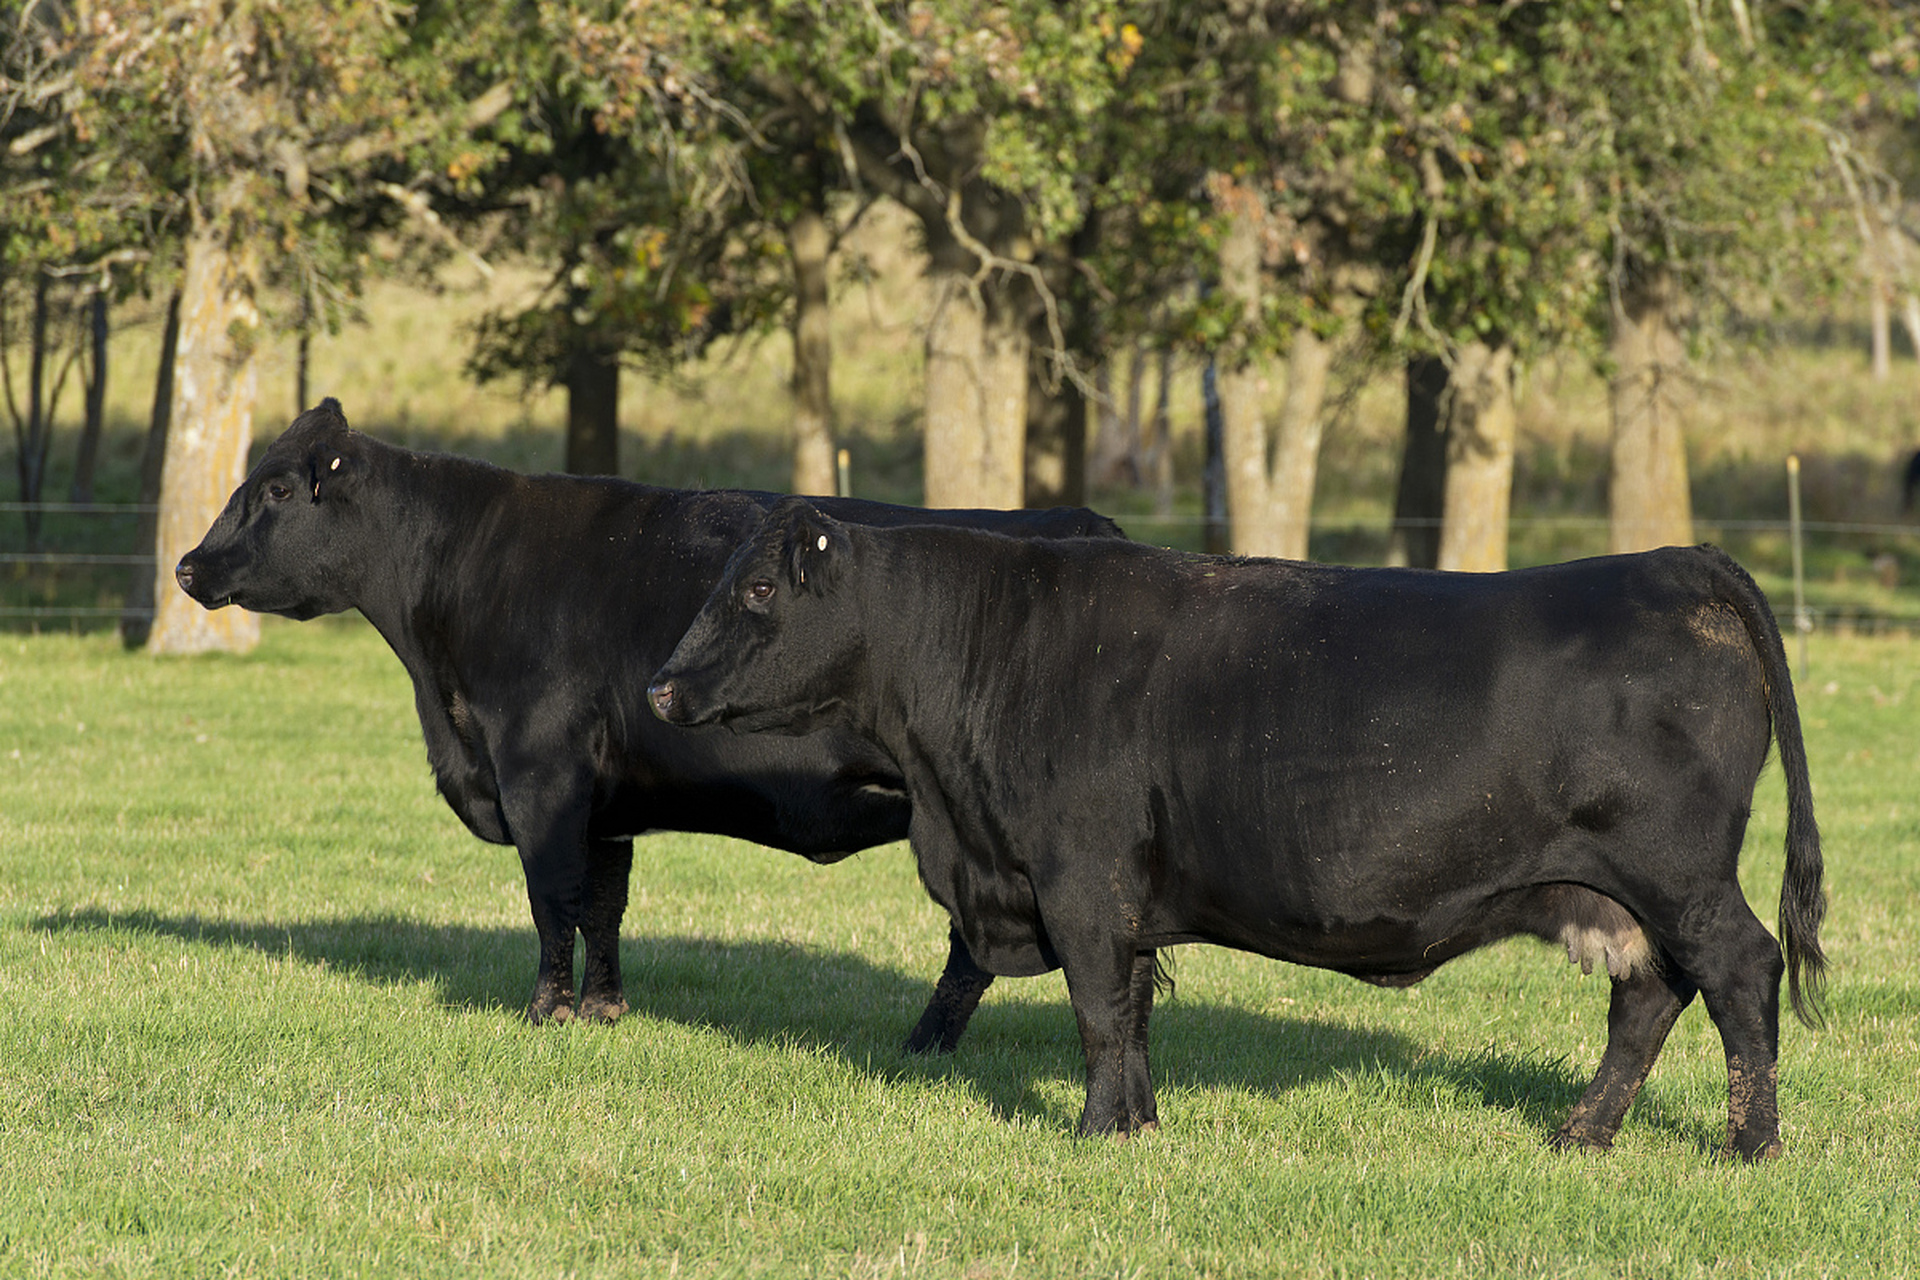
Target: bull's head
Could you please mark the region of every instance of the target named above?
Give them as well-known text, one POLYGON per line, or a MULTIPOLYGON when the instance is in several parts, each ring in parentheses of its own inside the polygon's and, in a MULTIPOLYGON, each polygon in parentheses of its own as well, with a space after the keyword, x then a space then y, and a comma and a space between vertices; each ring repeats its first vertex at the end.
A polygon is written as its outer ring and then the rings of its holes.
POLYGON ((353 608, 346 570, 352 551, 340 528, 340 514, 365 466, 365 439, 351 431, 337 401, 330 398, 302 414, 273 445, 228 502, 198 546, 184 556, 174 571, 177 582, 192 598, 211 610, 230 605, 302 619, 353 608))
POLYGON ((789 498, 772 508, 752 537, 732 555, 722 578, 649 688, 649 701, 658 718, 677 725, 725 724, 740 731, 809 732, 834 721, 864 667, 864 645, 851 591, 841 591, 854 551, 847 527, 823 515, 803 499, 789 498))

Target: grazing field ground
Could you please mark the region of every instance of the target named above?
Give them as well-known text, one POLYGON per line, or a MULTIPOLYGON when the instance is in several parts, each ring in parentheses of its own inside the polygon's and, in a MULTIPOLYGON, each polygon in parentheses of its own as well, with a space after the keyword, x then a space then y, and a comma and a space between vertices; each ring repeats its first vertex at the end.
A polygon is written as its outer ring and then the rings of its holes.
MULTIPOLYGON (((1726 1084, 1717 1036, 1698 1004, 1687 1012, 1610 1157, 1550 1153, 1543 1140, 1581 1089, 1603 1046, 1606 987, 1539 943, 1513 942, 1458 961, 1413 990, 1392 991, 1212 948, 1185 947, 1152 1029, 1164 1129, 1127 1143, 1074 1139, 1082 1063, 1059 976, 998 983, 954 1057, 904 1060, 896 1050, 944 957, 944 921, 919 891, 905 847, 876 850, 830 869, 723 839, 660 835, 642 841, 623 946, 633 1012, 616 1025, 532 1028, 520 1018, 535 955, 516 856, 470 839, 433 793, 403 671, 363 623, 269 623, 249 657, 162 661, 123 652, 110 634, 0 637, 0 1276, 1112 1276, 1832 1276, 1920 1274, 1920 691, 1920 643, 1817 634, 1801 696, 1829 865, 1832 1023, 1824 1033, 1786 1026, 1781 1071, 1786 1157, 1756 1169, 1718 1162, 1726 1084)), ((1742 878, 1763 919, 1774 917, 1785 801, 1773 768, 1759 791, 1742 878)))

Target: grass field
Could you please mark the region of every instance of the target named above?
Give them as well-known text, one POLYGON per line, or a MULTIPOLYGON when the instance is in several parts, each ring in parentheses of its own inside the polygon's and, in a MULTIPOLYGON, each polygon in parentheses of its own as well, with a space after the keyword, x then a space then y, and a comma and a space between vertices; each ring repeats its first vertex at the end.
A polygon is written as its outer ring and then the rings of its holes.
MULTIPOLYGON (((613 1027, 528 1027, 520 1018, 535 954, 516 857, 470 839, 433 793, 403 671, 364 623, 269 623, 250 657, 162 661, 124 653, 109 634, 0 637, 0 1276, 927 1276, 931 1277, 1900 1275, 1920 1273, 1920 736, 1920 646, 1906 639, 1815 636, 1802 701, 1830 872, 1831 1029, 1785 1029, 1781 1077, 1786 1157, 1757 1169, 1720 1163, 1726 1080, 1717 1037, 1698 1004, 1687 1012, 1610 1157, 1550 1154, 1543 1140, 1581 1089, 1603 1044, 1606 986, 1540 944, 1513 942, 1456 962, 1416 989, 1395 992, 1211 948, 1181 949, 1178 993, 1155 1010, 1154 1047, 1164 1129, 1127 1143, 1072 1138, 1082 1091, 1079 1045, 1059 976, 998 983, 953 1058, 905 1060, 896 1051, 944 957, 944 922, 919 891, 904 847, 874 851, 831 869, 722 839, 660 835, 642 841, 623 947, 633 1012, 613 1027)), ((1764 920, 1778 891, 1784 798, 1771 768, 1757 798, 1743 879, 1764 920)))

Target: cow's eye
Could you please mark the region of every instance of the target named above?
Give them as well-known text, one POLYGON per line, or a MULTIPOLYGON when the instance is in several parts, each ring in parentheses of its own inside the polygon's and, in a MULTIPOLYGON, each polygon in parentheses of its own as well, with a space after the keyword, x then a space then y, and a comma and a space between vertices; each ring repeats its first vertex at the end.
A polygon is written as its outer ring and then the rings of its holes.
POLYGON ((755 581, 748 585, 745 596, 748 605, 754 607, 763 607, 772 600, 776 592, 775 584, 771 581, 762 579, 755 581))
POLYGON ((271 502, 285 502, 293 496, 293 487, 283 481, 269 481, 265 487, 265 494, 271 502))

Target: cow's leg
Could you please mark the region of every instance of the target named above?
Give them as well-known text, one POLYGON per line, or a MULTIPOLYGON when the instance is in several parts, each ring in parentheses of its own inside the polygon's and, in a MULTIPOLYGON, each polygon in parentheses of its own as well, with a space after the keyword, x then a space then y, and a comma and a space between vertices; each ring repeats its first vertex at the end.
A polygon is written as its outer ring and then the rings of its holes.
POLYGON ((1747 908, 1743 897, 1737 905, 1745 920, 1719 969, 1699 978, 1704 1001, 1721 1035, 1729 1076, 1729 1123, 1725 1154, 1752 1161, 1780 1154, 1777 1084, 1779 1029, 1779 987, 1785 968, 1778 944, 1747 908))
MULTIPOLYGON (((1065 975, 1084 1050, 1087 1075, 1085 1104, 1079 1130, 1084 1135, 1115 1133, 1123 1136, 1133 1129, 1136 1109, 1151 1117, 1154 1109, 1145 1053, 1147 1007, 1135 1018, 1137 978, 1143 967, 1141 957, 1130 941, 1107 934, 1090 925, 1077 925, 1068 933, 1048 918, 1046 927, 1065 975), (1138 1072, 1129 1073, 1129 1045, 1138 1043, 1138 1072), (1129 1084, 1137 1086, 1140 1096, 1130 1097, 1129 1084)), ((1144 962, 1147 986, 1151 989, 1152 963, 1150 956, 1144 962)))
POLYGON ((532 919, 539 939, 539 961, 527 1016, 532 1022, 569 1021, 574 1015, 573 963, 576 931, 583 924, 588 864, 586 828, 588 805, 585 787, 521 773, 511 788, 502 786, 502 808, 522 859, 532 919))
POLYGON ((922 1015, 903 1046, 903 1052, 918 1054, 933 1052, 948 1054, 953 1052, 982 996, 994 980, 994 976, 977 965, 957 929, 950 926, 950 948, 946 966, 922 1015))
POLYGON ((1154 1000, 1157 975, 1155 950, 1147 949, 1136 954, 1130 984, 1130 1012, 1123 1062, 1123 1087, 1128 1128, 1136 1131, 1159 1127, 1149 1059, 1148 1026, 1154 1000))
POLYGON ((630 839, 588 841, 586 890, 580 928, 585 944, 584 972, 580 995, 579 1016, 592 1021, 612 1022, 630 1008, 624 994, 619 955, 620 927, 628 897, 633 845, 630 839))
POLYGON ((1678 971, 1696 986, 1722 1038, 1729 1076, 1728 1138, 1723 1154, 1751 1160, 1776 1156, 1780 1150, 1777 1093, 1777 1063, 1779 1028, 1779 985, 1785 969, 1778 944, 1751 911, 1737 885, 1728 881, 1685 903, 1681 910, 1667 917, 1678 924, 1659 940, 1678 971))
POLYGON ((1555 1147, 1606 1151, 1610 1145, 1676 1020, 1696 992, 1686 979, 1643 970, 1612 981, 1607 1045, 1595 1077, 1551 1141, 1555 1147))

